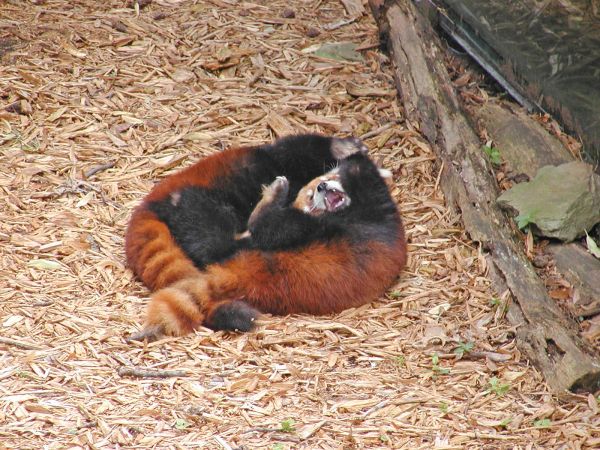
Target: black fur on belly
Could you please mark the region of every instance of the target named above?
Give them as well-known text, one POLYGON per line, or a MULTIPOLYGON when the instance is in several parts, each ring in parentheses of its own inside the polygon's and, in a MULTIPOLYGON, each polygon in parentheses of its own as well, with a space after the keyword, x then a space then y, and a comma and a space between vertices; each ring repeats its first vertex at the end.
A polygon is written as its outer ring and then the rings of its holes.
POLYGON ((190 186, 173 193, 165 199, 151 203, 149 207, 168 227, 174 239, 200 270, 210 264, 223 261, 232 256, 237 252, 252 245, 248 239, 236 240, 235 235, 246 230, 249 215, 260 199, 263 185, 268 185, 278 176, 286 176, 290 182, 288 204, 295 198, 299 190, 312 179, 326 172, 336 165, 337 161, 333 153, 339 154, 339 148, 355 145, 358 140, 332 138, 319 135, 308 134, 286 137, 269 144, 251 149, 249 156, 230 172, 227 176, 217 179, 214 185, 209 187, 190 186))

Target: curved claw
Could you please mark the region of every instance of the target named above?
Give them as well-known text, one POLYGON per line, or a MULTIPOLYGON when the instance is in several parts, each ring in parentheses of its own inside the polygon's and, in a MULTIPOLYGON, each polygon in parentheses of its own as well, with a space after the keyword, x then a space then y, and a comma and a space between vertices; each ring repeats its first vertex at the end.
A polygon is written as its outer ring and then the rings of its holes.
POLYGON ((139 341, 147 340, 148 343, 153 342, 159 340, 165 336, 163 332, 162 326, 158 325, 154 325, 152 326, 148 326, 143 329, 139 332, 133 333, 129 336, 125 338, 126 342, 139 341))

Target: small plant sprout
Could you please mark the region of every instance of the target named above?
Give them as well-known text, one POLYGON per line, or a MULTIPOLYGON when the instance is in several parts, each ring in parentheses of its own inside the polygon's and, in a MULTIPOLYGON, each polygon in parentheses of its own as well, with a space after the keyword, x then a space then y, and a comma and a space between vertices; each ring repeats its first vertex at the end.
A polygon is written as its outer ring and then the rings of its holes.
POLYGON ((444 415, 448 414, 449 409, 449 405, 445 402, 441 401, 443 402, 440 402, 439 406, 438 406, 440 410, 444 415))
POLYGON ((490 146, 491 145, 485 145, 481 148, 488 157, 493 165, 497 166, 501 165, 502 161, 500 156, 500 152, 498 148, 490 146))
POLYGON ((432 354, 432 371, 437 375, 446 375, 450 373, 450 369, 440 367, 439 364, 439 357, 437 353, 432 354))
POLYGON ((490 306, 495 307, 499 306, 501 303, 501 302, 500 298, 496 297, 492 297, 492 299, 490 301, 490 306))
POLYGON ((460 342, 459 341, 458 346, 455 350, 454 348, 454 352, 458 357, 459 359, 463 358, 465 354, 471 352, 474 347, 474 343, 472 342, 468 342, 464 343, 460 342))
POLYGON ((489 381, 489 387, 488 392, 491 392, 495 394, 499 397, 500 397, 506 394, 510 389, 510 384, 504 384, 500 382, 497 377, 492 377, 489 381))
POLYGON ((281 422, 281 430, 282 432, 291 433, 295 431, 295 421, 292 419, 286 419, 281 422))
POLYGON ((551 420, 548 418, 543 418, 545 419, 541 419, 534 421, 533 425, 537 428, 547 428, 551 426, 551 420))
POLYGON ((187 429, 191 424, 187 421, 183 419, 179 418, 175 420, 175 425, 174 425, 176 429, 181 430, 187 429))
POLYGON ((281 443, 276 443, 272 446, 272 450, 285 450, 285 448, 283 444, 281 443))
POLYGON ((502 420, 498 425, 499 427, 503 428, 507 428, 508 425, 512 422, 512 418, 509 417, 502 420))
POLYGON ((395 361, 399 368, 400 367, 405 367, 406 365, 406 361, 405 356, 401 355, 395 357, 395 361))

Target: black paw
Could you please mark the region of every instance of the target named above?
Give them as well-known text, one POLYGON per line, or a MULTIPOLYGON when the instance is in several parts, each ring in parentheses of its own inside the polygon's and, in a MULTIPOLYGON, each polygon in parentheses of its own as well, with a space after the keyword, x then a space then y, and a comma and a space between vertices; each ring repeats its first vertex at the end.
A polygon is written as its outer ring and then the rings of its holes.
POLYGON ((259 316, 259 312, 243 301, 236 300, 224 303, 216 308, 210 315, 205 325, 212 329, 217 330, 233 331, 246 332, 251 330, 254 326, 255 320, 259 316))

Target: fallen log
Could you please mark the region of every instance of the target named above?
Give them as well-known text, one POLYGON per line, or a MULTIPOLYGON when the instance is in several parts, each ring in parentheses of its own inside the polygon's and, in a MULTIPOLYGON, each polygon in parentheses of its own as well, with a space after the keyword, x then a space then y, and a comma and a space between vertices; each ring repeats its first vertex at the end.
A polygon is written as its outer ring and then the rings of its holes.
POLYGON ((596 391, 600 386, 600 359, 578 336, 573 322, 567 318, 548 295, 544 285, 525 255, 511 222, 497 206, 498 188, 492 167, 483 154, 478 136, 464 114, 445 67, 443 51, 439 40, 429 23, 415 8, 410 0, 368 0, 379 26, 382 42, 386 43, 394 63, 396 84, 405 110, 405 119, 418 127, 435 151, 442 165, 441 182, 449 205, 461 211, 464 224, 472 239, 479 242, 489 253, 493 268, 514 298, 507 315, 516 328, 516 336, 521 349, 543 374, 549 386, 556 391, 596 391))

